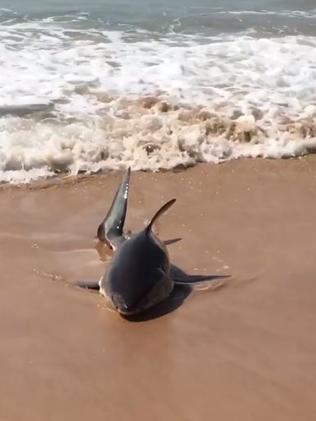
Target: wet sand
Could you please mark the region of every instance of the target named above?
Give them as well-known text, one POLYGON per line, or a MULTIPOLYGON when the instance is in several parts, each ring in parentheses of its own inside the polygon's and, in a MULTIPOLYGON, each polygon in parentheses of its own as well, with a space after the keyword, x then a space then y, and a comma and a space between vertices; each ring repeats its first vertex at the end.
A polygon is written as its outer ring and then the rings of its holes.
POLYGON ((71 287, 74 280, 99 278, 107 263, 101 262, 95 250, 95 233, 120 179, 120 174, 94 176, 80 181, 57 182, 45 187, 22 188, 2 187, 0 191, 0 237, 1 259, 0 302, 0 420, 7 421, 137 420, 187 420, 299 421, 316 420, 316 358, 316 227, 316 159, 307 159, 283 161, 243 160, 216 166, 201 165, 179 173, 134 173, 132 179, 127 227, 136 231, 165 200, 176 197, 178 202, 160 221, 157 228, 162 239, 183 238, 169 247, 173 262, 192 274, 231 274, 225 286, 216 290, 195 291, 174 311, 161 317, 137 323, 125 320, 105 307, 103 299, 97 294, 71 287))

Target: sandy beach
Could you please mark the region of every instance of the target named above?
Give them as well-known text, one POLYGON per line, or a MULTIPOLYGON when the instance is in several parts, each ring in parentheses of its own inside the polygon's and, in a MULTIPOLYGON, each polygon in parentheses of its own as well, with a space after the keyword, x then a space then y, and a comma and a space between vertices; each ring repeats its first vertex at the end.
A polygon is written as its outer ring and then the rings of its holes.
POLYGON ((200 165, 182 172, 148 173, 133 173, 126 227, 133 231, 138 230, 164 201, 176 196, 178 202, 159 222, 157 230, 163 240, 181 237, 181 241, 169 246, 172 261, 191 274, 231 274, 222 288, 192 292, 174 311, 151 320, 136 322, 126 320, 107 309, 100 295, 70 286, 76 280, 100 278, 107 264, 99 259, 94 238, 97 226, 109 205, 121 175, 114 173, 26 187, 1 186, 0 195, 1 280, 0 285, 0 419, 4 421, 95 420, 186 420, 301 421, 314 420, 316 415, 316 339, 314 334, 316 322, 315 200, 316 160, 311 157, 305 159, 281 161, 257 160, 240 160, 217 166, 200 165))

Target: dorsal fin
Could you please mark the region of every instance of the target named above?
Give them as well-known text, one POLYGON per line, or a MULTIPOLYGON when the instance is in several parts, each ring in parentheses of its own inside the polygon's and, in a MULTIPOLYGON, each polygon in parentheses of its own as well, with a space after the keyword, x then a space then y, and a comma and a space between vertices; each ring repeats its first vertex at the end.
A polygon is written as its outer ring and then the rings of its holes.
POLYGON ((172 199, 166 203, 155 213, 150 222, 146 228, 146 233, 148 233, 150 232, 155 221, 165 212, 176 202, 176 199, 172 199))
POLYGON ((102 222, 99 226, 97 232, 97 236, 100 241, 106 243, 111 249, 116 249, 119 244, 124 240, 123 229, 126 215, 127 207, 129 184, 131 168, 128 168, 116 193, 111 206, 106 216, 102 222))

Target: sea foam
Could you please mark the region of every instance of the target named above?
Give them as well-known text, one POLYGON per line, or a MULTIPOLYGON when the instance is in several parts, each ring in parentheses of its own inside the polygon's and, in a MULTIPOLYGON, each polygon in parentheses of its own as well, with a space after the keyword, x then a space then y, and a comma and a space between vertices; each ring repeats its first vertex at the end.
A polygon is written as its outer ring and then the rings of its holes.
POLYGON ((71 27, 53 17, 42 20, 11 20, 0 25, 1 46, 0 101, 0 181, 24 182, 62 172, 72 174, 122 168, 131 165, 134 169, 155 170, 193 165, 199 162, 220 162, 241 157, 281 158, 303 155, 314 151, 316 134, 316 38, 301 35, 270 38, 259 38, 254 31, 231 35, 212 36, 169 33, 155 36, 145 31, 130 30, 120 31, 101 28, 80 29, 76 21, 86 17, 79 15, 71 27))

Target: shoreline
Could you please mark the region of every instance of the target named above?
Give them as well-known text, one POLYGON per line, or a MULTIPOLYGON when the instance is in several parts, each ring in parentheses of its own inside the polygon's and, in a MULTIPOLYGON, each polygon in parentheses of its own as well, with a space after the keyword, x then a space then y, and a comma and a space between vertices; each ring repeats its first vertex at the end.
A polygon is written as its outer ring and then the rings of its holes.
MULTIPOLYGON (((98 179, 103 179, 107 177, 112 177, 118 174, 121 174, 123 170, 100 170, 96 172, 89 173, 85 172, 77 175, 59 174, 45 178, 41 178, 27 182, 20 183, 2 182, 0 184, 0 193, 7 189, 28 190, 47 189, 47 188, 65 185, 70 185, 98 179)), ((237 162, 258 162, 263 161, 268 162, 281 163, 280 166, 289 161, 296 161, 306 163, 306 165, 316 165, 316 154, 311 153, 302 156, 284 157, 280 158, 242 157, 235 158, 230 160, 217 163, 209 162, 201 162, 186 166, 181 165, 172 169, 148 170, 132 170, 132 174, 182 174, 196 167, 209 167, 226 166, 233 165, 237 162)), ((272 163, 272 168, 275 168, 272 163)))

